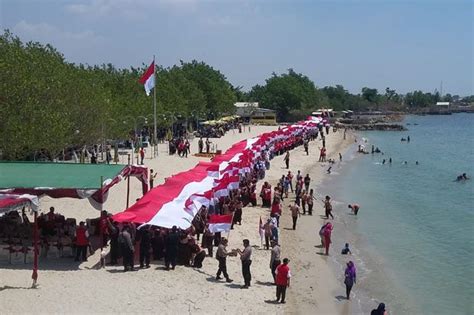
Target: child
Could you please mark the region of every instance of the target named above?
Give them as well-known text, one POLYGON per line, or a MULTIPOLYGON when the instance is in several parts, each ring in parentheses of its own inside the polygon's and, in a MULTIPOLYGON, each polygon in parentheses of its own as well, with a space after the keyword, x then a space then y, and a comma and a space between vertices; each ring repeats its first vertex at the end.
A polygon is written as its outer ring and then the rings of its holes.
POLYGON ((348 243, 345 243, 345 247, 342 249, 341 254, 343 255, 352 254, 350 250, 349 245, 348 243))

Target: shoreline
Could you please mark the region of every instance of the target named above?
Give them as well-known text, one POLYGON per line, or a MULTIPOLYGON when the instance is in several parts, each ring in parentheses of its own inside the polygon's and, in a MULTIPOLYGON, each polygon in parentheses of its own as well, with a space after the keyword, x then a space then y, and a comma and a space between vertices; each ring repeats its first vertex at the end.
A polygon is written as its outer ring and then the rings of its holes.
MULTIPOLYGON (((305 314, 315 312, 322 314, 350 314, 352 310, 352 303, 340 303, 339 297, 344 294, 345 290, 336 273, 331 261, 331 252, 329 257, 322 255, 323 250, 318 247, 320 243, 318 231, 325 221, 323 214, 324 212, 320 198, 314 202, 313 216, 301 216, 295 235, 283 234, 283 239, 288 240, 291 245, 290 253, 297 258, 298 268, 294 271, 305 275, 293 281, 297 294, 289 309, 290 313, 296 313, 305 314)), ((301 165, 302 174, 310 174, 312 179, 311 186, 314 190, 316 198, 321 196, 321 186, 327 178, 326 170, 329 164, 317 162, 315 155, 318 151, 314 150, 313 156, 315 162, 301 165)), ((338 153, 343 153, 343 159, 350 147, 354 142, 354 135, 352 131, 347 133, 345 141, 342 132, 331 133, 328 143, 328 158, 339 160, 338 153)), ((340 249, 331 246, 332 255, 340 249)), ((291 221, 288 215, 285 220, 291 221)))

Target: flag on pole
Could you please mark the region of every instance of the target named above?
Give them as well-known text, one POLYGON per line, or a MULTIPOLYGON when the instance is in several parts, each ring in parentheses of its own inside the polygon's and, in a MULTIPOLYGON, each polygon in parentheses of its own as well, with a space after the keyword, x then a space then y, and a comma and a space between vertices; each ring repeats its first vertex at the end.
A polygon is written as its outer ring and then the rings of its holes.
POLYGON ((208 221, 209 227, 209 231, 213 233, 222 232, 230 232, 231 227, 233 218, 232 214, 228 215, 212 215, 210 216, 208 221))
POLYGON ((144 85, 145 91, 147 96, 149 96, 151 91, 155 86, 155 69, 154 60, 142 76, 139 81, 140 83, 144 85))

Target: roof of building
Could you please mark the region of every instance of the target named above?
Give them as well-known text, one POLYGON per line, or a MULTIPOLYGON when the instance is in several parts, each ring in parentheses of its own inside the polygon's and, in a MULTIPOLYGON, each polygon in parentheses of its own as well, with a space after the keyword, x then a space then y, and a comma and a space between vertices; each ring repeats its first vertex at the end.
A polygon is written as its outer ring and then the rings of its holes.
POLYGON ((233 106, 240 107, 259 107, 259 103, 257 102, 237 102, 233 104, 235 105, 233 106))

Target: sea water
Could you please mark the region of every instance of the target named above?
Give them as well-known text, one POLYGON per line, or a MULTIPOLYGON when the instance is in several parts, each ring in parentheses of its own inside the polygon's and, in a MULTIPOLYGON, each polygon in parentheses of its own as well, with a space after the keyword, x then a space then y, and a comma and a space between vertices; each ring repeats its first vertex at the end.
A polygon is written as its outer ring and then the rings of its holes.
POLYGON ((327 194, 331 196, 336 217, 333 235, 333 261, 342 284, 344 264, 349 260, 354 260, 358 269, 358 280, 354 288, 354 313, 366 313, 383 301, 391 314, 474 314, 474 177, 474 114, 456 114, 447 116, 407 116, 403 122, 409 131, 397 132, 377 131, 357 133, 358 144, 362 143, 370 153, 372 145, 379 148, 384 154, 358 154, 356 143, 346 152, 342 163, 337 163, 319 193, 321 197, 327 194), (350 257, 339 255, 345 242, 350 243, 353 253, 350 257), (353 216, 347 206, 350 202, 360 204, 359 216, 353 216), (465 172, 472 179, 456 183, 456 177, 465 172), (409 136, 411 141, 400 141, 409 136))

